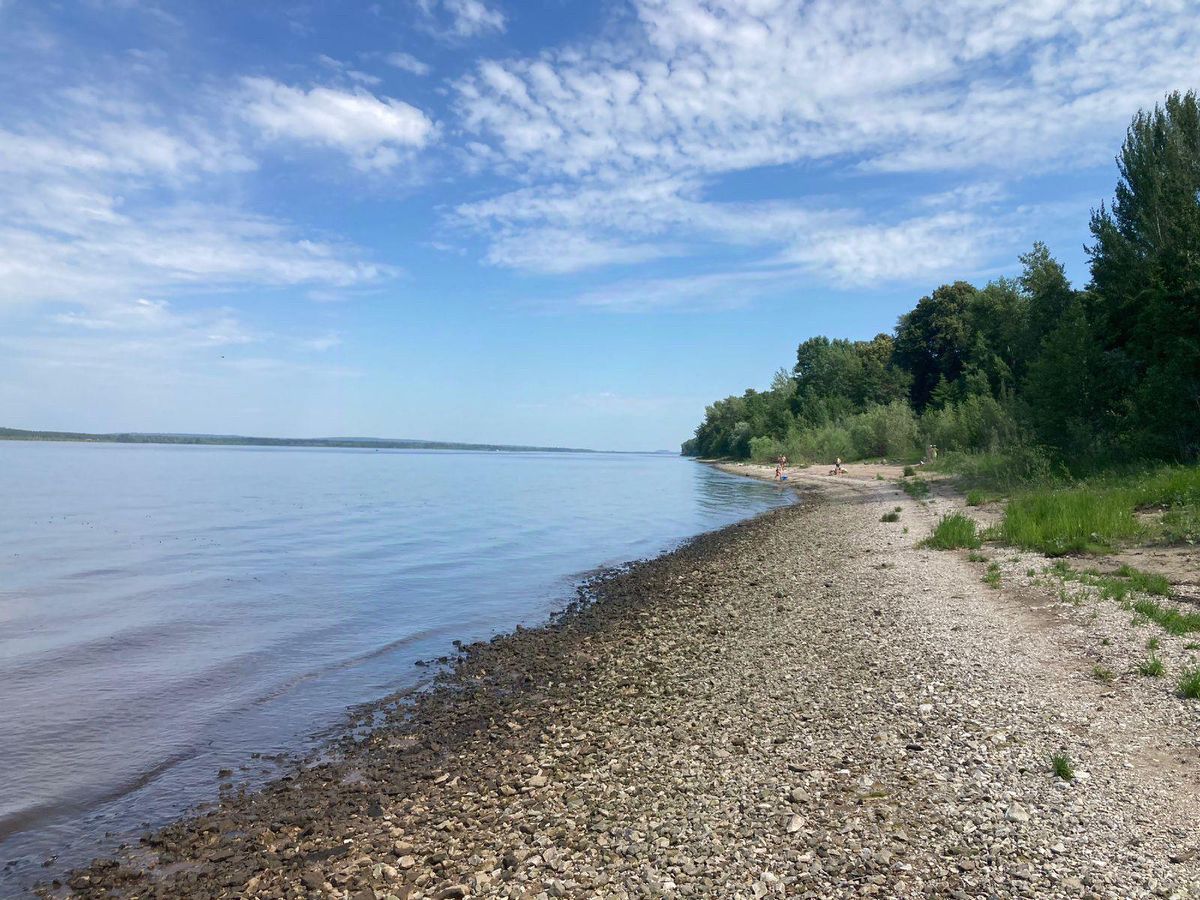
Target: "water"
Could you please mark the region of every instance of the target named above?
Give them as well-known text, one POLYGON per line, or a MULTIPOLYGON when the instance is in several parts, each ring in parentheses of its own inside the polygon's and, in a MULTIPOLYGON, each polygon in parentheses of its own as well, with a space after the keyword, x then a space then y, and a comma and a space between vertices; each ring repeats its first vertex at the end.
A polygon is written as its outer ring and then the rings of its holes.
POLYGON ((583 572, 659 553, 686 538, 790 501, 790 492, 671 456, 219 447, 0 442, 0 867, 0 895, 87 858, 218 793, 218 770, 231 768, 239 781, 269 776, 271 765, 250 755, 302 750, 344 720, 347 708, 414 685, 423 671, 412 663, 451 652, 453 639, 473 640, 541 621, 570 598, 583 572))

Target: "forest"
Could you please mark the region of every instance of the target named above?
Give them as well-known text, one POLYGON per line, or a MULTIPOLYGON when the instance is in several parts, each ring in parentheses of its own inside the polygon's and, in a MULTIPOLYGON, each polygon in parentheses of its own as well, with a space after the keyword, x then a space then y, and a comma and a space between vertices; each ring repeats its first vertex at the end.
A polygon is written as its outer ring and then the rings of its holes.
POLYGON ((793 367, 778 370, 768 391, 751 390, 712 403, 682 453, 699 457, 769 460, 782 454, 801 462, 879 458, 915 461, 929 444, 945 451, 1002 453, 1029 466, 1054 466, 1076 473, 1147 461, 1196 462, 1200 454, 1200 109, 1195 92, 1175 93, 1133 119, 1117 158, 1118 178, 1114 196, 1091 213, 1089 245, 1090 284, 1075 288, 1048 248, 1039 242, 1020 258, 1020 276, 993 280, 980 288, 962 280, 938 287, 901 316, 894 330, 864 341, 815 336, 800 343, 793 367))

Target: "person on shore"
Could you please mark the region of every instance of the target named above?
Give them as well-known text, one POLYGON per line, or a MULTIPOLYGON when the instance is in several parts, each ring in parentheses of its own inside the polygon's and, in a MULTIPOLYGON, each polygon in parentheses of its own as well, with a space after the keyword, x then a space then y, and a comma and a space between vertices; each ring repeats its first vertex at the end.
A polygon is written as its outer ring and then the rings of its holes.
POLYGON ((844 471, 840 457, 835 458, 835 464, 833 469, 831 470, 830 475, 837 475, 844 474, 844 471))
POLYGON ((782 480, 782 465, 777 462, 775 469, 775 480, 782 480))

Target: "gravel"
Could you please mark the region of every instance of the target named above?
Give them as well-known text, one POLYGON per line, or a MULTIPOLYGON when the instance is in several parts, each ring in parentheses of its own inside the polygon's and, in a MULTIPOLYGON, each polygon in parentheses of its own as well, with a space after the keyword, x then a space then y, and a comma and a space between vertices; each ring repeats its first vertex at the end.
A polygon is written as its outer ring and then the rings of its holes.
POLYGON ((920 897, 1200 897, 1200 806, 1196 774, 1200 705, 1131 685, 1117 690, 1090 677, 1094 637, 1070 604, 1030 601, 1021 585, 987 586, 965 554, 915 548, 944 509, 912 501, 889 482, 800 475, 803 502, 699 539, 672 554, 596 579, 555 623, 470 646, 428 694, 389 699, 370 712, 384 724, 340 740, 325 761, 145 838, 140 846, 71 874, 62 892, 81 897, 445 898, 920 897), (1076 778, 1055 777, 1050 758, 1069 755, 1076 778), (899 523, 880 523, 880 513, 902 505, 899 523))

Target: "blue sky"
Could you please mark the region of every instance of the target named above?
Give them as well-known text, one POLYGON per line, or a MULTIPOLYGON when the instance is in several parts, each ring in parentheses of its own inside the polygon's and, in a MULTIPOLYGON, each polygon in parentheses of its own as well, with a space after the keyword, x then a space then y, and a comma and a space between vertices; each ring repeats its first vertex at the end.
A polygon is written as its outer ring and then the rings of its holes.
POLYGON ((1200 42, 1197 3, 1027 0, 869 3, 773 0, 445 0, 167 3, 136 0, 0 0, 0 424, 33 428, 413 437, 634 449, 676 448, 710 401, 768 381, 811 334, 870 338, 941 282, 962 278, 978 283, 1017 271, 1016 256, 1041 238, 1083 284, 1088 211, 1113 192, 1116 152, 1131 114, 1193 78, 1200 42))

